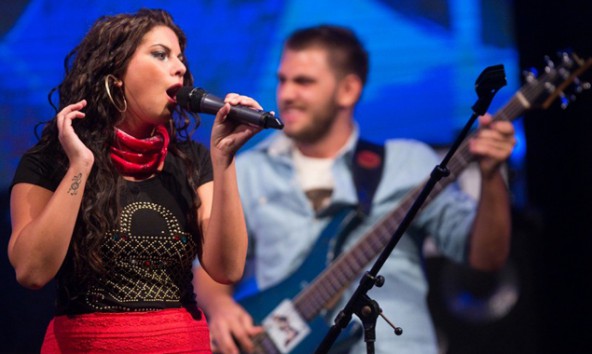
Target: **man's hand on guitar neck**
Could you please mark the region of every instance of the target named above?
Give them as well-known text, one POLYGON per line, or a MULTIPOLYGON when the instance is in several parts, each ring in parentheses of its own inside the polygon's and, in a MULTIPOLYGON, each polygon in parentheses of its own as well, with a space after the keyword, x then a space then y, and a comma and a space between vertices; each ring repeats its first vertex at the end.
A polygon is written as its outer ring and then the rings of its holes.
POLYGON ((233 287, 215 282, 201 267, 194 268, 194 287, 198 306, 205 312, 210 330, 212 349, 213 353, 226 354, 238 354, 242 352, 250 353, 253 349, 253 343, 251 338, 263 331, 262 327, 254 325, 252 317, 237 303, 233 300, 232 293, 233 287))
POLYGON ((501 166, 510 156, 516 143, 514 127, 510 121, 495 119, 489 114, 480 117, 480 129, 470 140, 470 152, 478 158, 481 174, 481 184, 479 201, 469 245, 468 261, 471 266, 482 271, 497 271, 506 263, 510 251, 511 223, 510 198, 507 186, 501 172, 501 166))
POLYGON ((496 120, 489 114, 485 114, 479 118, 480 129, 469 141, 470 152, 478 158, 481 172, 483 178, 490 178, 498 172, 501 166, 510 156, 516 143, 515 132, 514 126, 510 121, 496 120))

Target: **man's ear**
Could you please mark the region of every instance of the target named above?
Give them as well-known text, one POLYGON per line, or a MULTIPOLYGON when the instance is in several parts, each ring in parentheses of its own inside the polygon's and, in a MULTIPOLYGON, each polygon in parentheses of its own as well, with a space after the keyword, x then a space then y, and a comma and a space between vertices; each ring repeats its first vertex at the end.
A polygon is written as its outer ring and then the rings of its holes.
POLYGON ((360 98, 362 91, 363 85, 361 80, 358 75, 353 74, 349 74, 340 80, 339 86, 337 94, 337 102, 339 106, 344 107, 352 108, 357 103, 360 98))

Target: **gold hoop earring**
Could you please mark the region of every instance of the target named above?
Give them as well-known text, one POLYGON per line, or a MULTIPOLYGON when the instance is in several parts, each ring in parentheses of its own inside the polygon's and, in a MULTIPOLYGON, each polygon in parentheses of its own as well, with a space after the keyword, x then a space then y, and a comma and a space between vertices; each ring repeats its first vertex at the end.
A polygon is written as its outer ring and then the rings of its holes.
POLYGON ((113 105, 120 113, 124 113, 127 109, 127 102, 125 98, 125 95, 122 95, 123 104, 123 108, 117 105, 111 94, 109 80, 112 79, 117 84, 122 83, 122 81, 118 79, 113 75, 112 74, 108 74, 105 78, 104 80, 105 84, 105 88, 109 99, 113 105))

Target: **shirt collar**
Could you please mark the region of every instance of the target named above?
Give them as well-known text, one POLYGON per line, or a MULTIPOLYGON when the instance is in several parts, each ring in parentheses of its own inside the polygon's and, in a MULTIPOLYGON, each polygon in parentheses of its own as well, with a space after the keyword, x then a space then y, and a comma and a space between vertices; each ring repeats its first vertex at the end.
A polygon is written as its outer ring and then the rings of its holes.
MULTIPOLYGON (((254 147, 255 150, 266 151, 272 156, 280 157, 280 156, 289 158, 292 156, 292 152, 295 147, 293 141, 281 132, 277 132, 254 147)), ((348 157, 352 154, 359 137, 359 125, 354 121, 354 128, 349 138, 346 143, 337 155, 336 159, 344 157, 348 157)))

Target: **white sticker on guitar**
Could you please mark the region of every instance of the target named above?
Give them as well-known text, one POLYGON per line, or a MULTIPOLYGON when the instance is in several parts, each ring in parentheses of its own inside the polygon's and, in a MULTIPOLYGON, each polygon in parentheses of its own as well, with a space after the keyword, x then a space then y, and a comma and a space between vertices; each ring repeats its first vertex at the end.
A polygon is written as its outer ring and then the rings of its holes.
POLYGON ((310 332, 310 328, 297 311, 290 300, 284 299, 263 321, 263 325, 266 329, 267 333, 281 353, 288 353, 306 337, 310 332))

